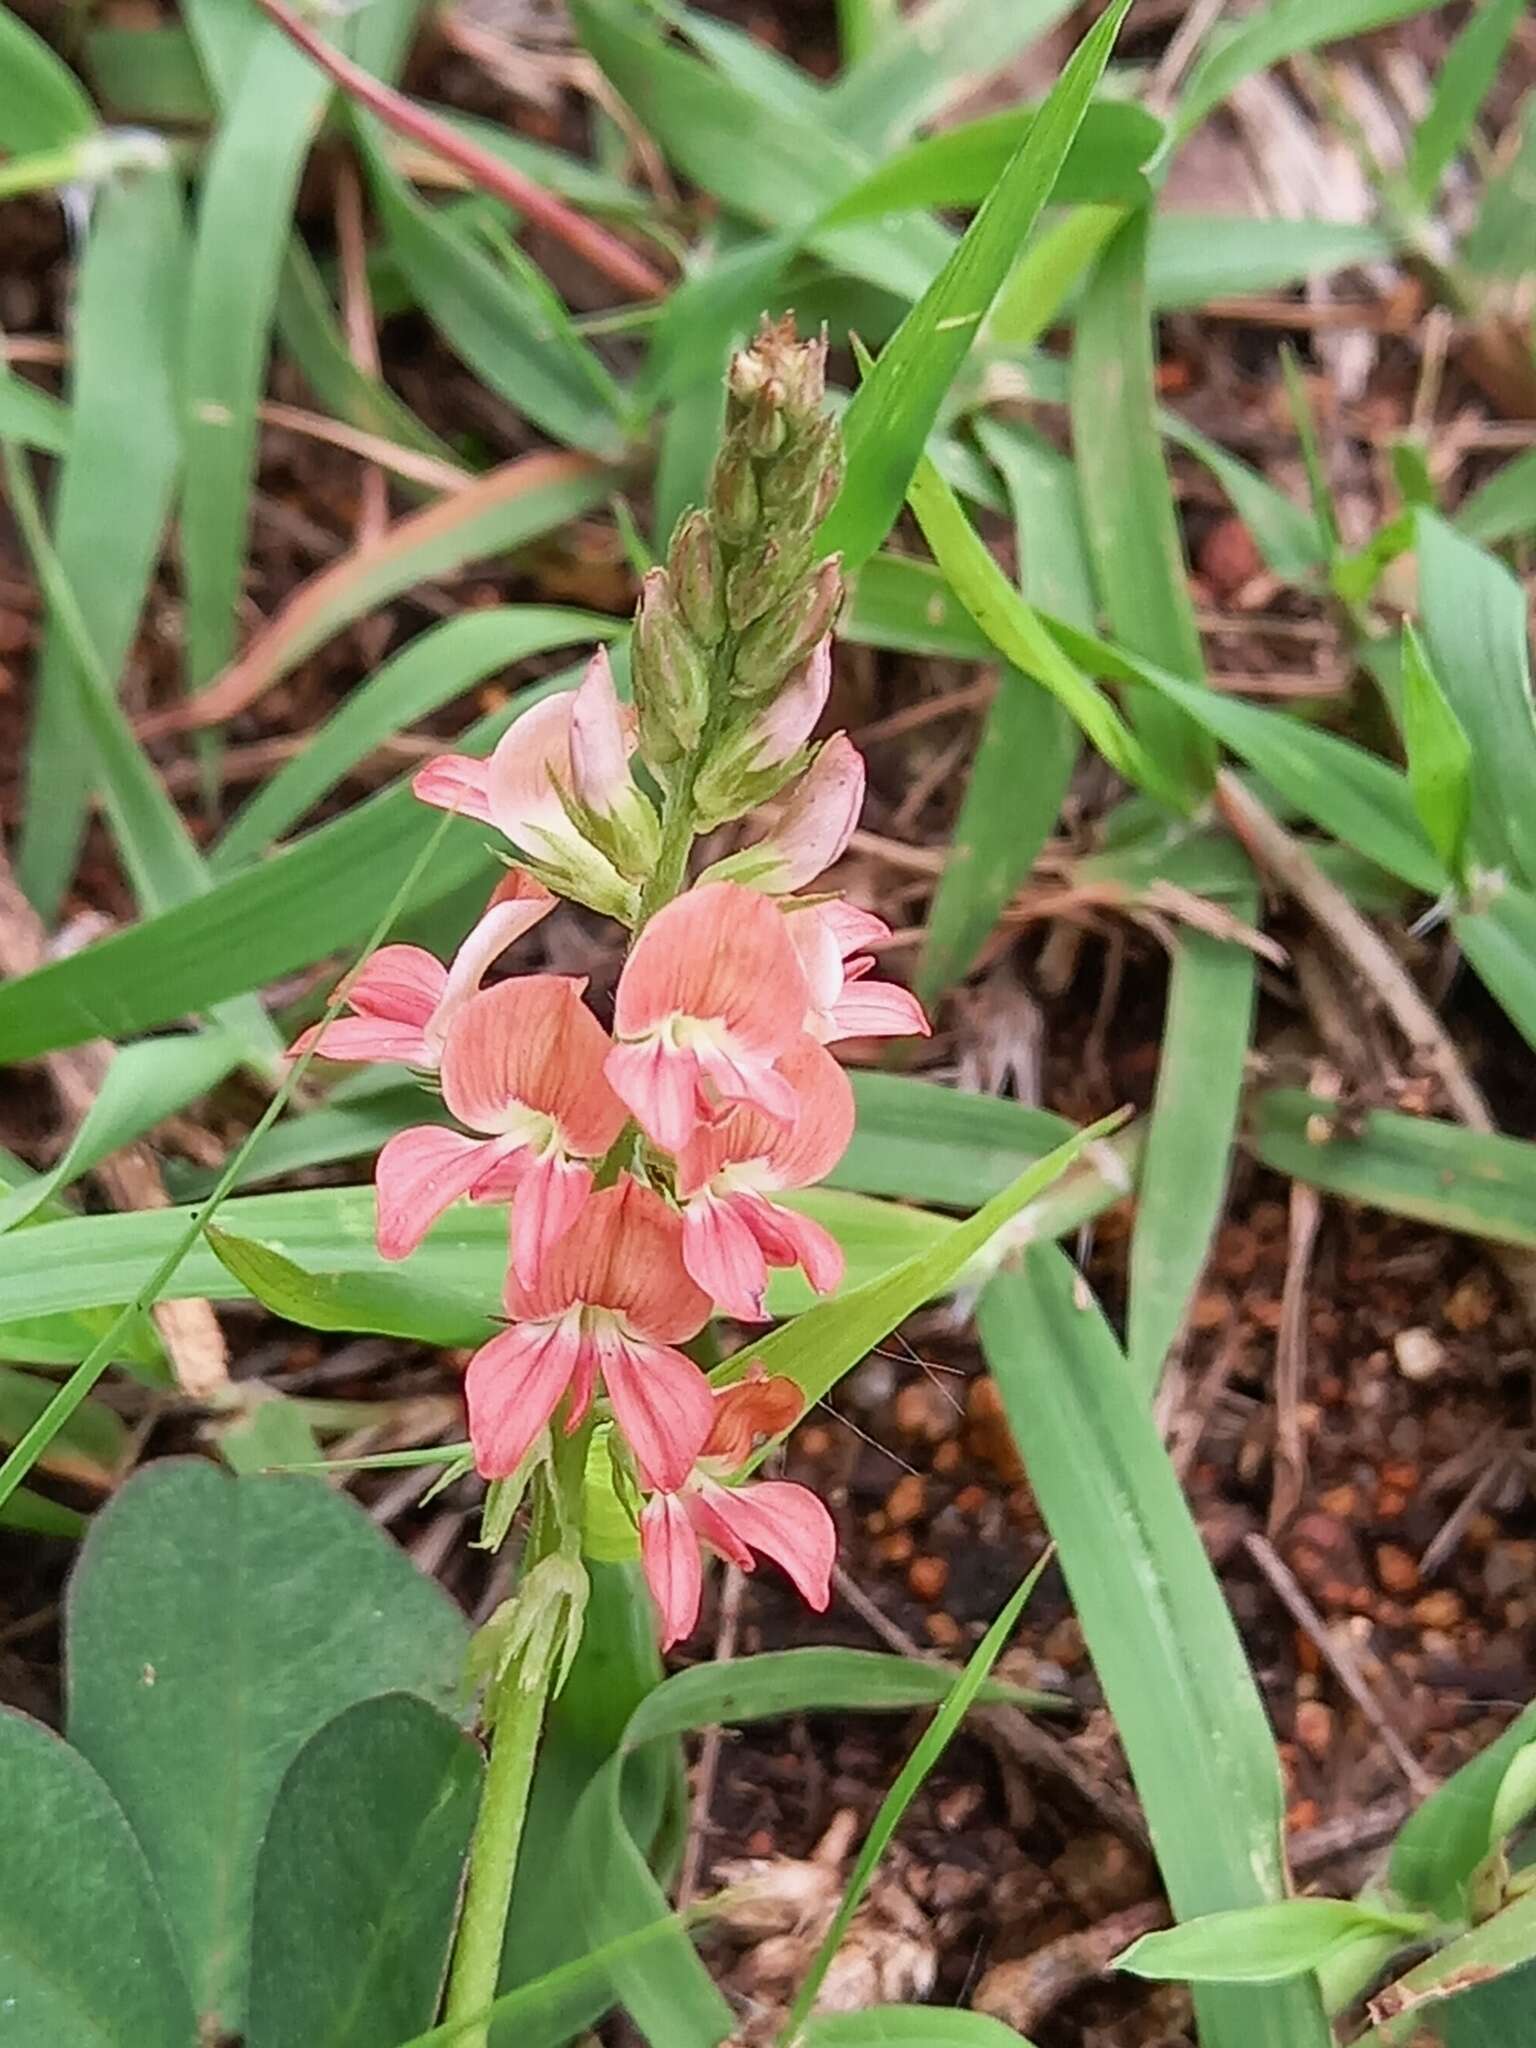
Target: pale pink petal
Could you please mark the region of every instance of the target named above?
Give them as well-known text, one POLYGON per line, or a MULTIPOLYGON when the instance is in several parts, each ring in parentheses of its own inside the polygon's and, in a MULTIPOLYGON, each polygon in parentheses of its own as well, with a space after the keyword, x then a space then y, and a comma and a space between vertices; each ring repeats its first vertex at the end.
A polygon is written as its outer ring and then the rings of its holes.
POLYGON ((347 987, 346 1002, 357 1015, 423 1026, 429 1021, 445 989, 447 975, 439 960, 419 947, 393 943, 379 948, 369 957, 347 987))
POLYGON ((690 1489, 683 1496, 684 1507, 696 1535, 696 1539, 742 1571, 753 1572, 756 1562, 751 1550, 716 1511, 703 1490, 690 1489))
POLYGON ((761 885, 777 893, 800 888, 822 874, 845 851, 863 805, 865 785, 864 760, 845 733, 837 733, 822 746, 761 848, 777 857, 775 867, 761 885))
POLYGON ((404 1258, 419 1244, 435 1220, 457 1199, 466 1194, 497 1159, 497 1146, 447 1129, 423 1125, 393 1135, 380 1152, 375 1169, 377 1204, 376 1246, 383 1257, 393 1260, 404 1258))
POLYGON ((927 1037, 931 1028, 921 1006, 914 994, 896 984, 854 979, 830 1008, 828 1038, 832 1043, 852 1038, 914 1035, 927 1037))
POLYGON ((824 1503, 808 1489, 788 1482, 772 1481, 731 1489, 705 1481, 696 1497, 738 1541, 779 1564, 812 1609, 823 1612, 830 1602, 830 1580, 836 1552, 836 1528, 824 1503))
POLYGON ((541 840, 529 836, 539 830, 570 831, 553 779, 556 775, 569 786, 571 769, 569 739, 574 700, 571 692, 561 692, 542 699, 520 715, 504 735, 486 765, 487 814, 503 834, 532 855, 541 851, 541 840))
POLYGON ((841 1158, 853 1134, 855 1110, 851 1084, 836 1060, 810 1034, 806 1034, 777 1061, 777 1075, 795 1095, 796 1109, 792 1120, 773 1117, 752 1106, 741 1106, 696 1131, 677 1156, 677 1187, 684 1199, 694 1194, 726 1166, 755 1160, 766 1168, 766 1184, 779 1188, 809 1186, 822 1179, 841 1158))
POLYGON ((749 728, 754 767, 763 768, 785 763, 807 742, 827 702, 831 684, 831 635, 824 637, 749 728))
POLYGON ((599 647, 592 657, 574 698, 569 729, 569 758, 573 790, 578 800, 599 816, 608 816, 630 785, 629 757, 634 744, 615 690, 607 649, 599 647))
POLYGON ((479 1473, 485 1478, 509 1477, 547 1424, 578 1370, 580 1343, 574 1329, 562 1323, 517 1325, 490 1339, 471 1359, 465 1381, 471 1440, 479 1473))
POLYGON ((666 1151, 677 1152, 698 1127, 708 1105, 701 1102, 699 1064, 693 1053, 668 1046, 658 1036, 615 1046, 607 1055, 604 1072, 610 1085, 653 1142, 666 1151))
POLYGON ((328 1025, 313 1025, 299 1035, 284 1057, 294 1060, 311 1048, 318 1057, 351 1062, 390 1062, 422 1067, 435 1065, 436 1051, 429 1046, 421 1028, 368 1017, 346 1017, 333 1019, 328 1025))
POLYGON ((763 1302, 768 1276, 766 1259, 755 1235, 730 1198, 718 1199, 706 1193, 689 1202, 683 1213, 683 1257, 690 1275, 724 1313, 744 1322, 766 1320, 763 1302))
POLYGON ((492 822, 488 793, 488 765, 486 761, 448 753, 429 760, 412 778, 412 791, 419 799, 431 805, 486 823, 492 822))
POLYGON ((719 1021, 742 1049, 777 1055, 798 1037, 807 1000, 806 981, 784 919, 773 902, 758 892, 726 881, 694 888, 657 913, 644 928, 620 975, 615 1005, 615 1036, 621 1040, 642 1039, 675 1016, 719 1021))
POLYGON ((845 1256, 839 1243, 822 1225, 796 1211, 764 1201, 761 1206, 772 1211, 772 1227, 779 1241, 774 1251, 765 1250, 772 1263, 802 1268, 812 1288, 822 1294, 833 1292, 842 1283, 845 1267, 845 1256))
POLYGON ((441 1036, 452 1012, 477 991, 486 971, 506 949, 540 922, 557 903, 554 895, 520 869, 512 869, 490 898, 487 908, 460 946, 447 975, 434 1025, 441 1036))
POLYGON ((778 1069, 771 1056, 750 1053, 738 1047, 705 1045, 698 1049, 697 1062, 706 1084, 706 1091, 724 1104, 751 1104, 778 1125, 793 1125, 799 1113, 799 1099, 793 1086, 778 1069))
POLYGON ((641 1513, 639 1526, 643 1572, 661 1618, 661 1646, 664 1651, 691 1634, 697 1623, 702 1594, 702 1565, 699 1543, 682 1503, 675 1494, 657 1493, 641 1513))
POLYGON ((523 1283, 530 1285, 554 1246, 574 1224, 592 1189, 593 1175, 589 1167, 571 1162, 559 1153, 546 1153, 525 1170, 518 1182, 511 1226, 511 1240, 513 1265, 523 1283))
POLYGON ((818 907, 819 915, 834 938, 844 959, 857 952, 880 947, 893 937, 890 926, 881 918, 840 898, 835 898, 818 907))
POLYGON ((600 1157, 617 1138, 625 1123, 624 1106, 603 1074, 611 1042, 568 978, 551 975, 532 975, 513 978, 470 998, 450 1022, 442 1065, 443 1098, 454 1115, 470 1127, 488 1132, 506 1130, 527 1136, 528 1112, 553 1120, 563 1149, 584 1157, 600 1157))
POLYGON ((578 1303, 611 1309, 634 1336, 663 1345, 676 1344, 696 1334, 710 1315, 710 1299, 689 1279, 681 1254, 682 1220, 657 1193, 626 1176, 591 1196, 527 1285, 509 1270, 504 1299, 508 1314, 520 1320, 552 1319, 578 1303))
POLYGON ((646 1485, 666 1491, 676 1491, 688 1476, 711 1430, 713 1404, 707 1379, 697 1365, 670 1347, 633 1342, 610 1330, 600 1332, 594 1340, 604 1383, 619 1427, 631 1449, 646 1485))

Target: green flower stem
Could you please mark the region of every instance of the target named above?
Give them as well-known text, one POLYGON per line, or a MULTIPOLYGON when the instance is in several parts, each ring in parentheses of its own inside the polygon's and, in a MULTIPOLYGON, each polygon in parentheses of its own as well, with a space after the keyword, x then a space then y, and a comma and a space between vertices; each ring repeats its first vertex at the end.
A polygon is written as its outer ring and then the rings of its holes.
POLYGON ((679 763, 664 800, 661 824, 661 842, 653 872, 643 888, 635 929, 637 936, 651 917, 682 893, 687 883, 687 865, 696 834, 695 786, 699 773, 714 752, 732 708, 730 684, 736 657, 736 635, 728 633, 715 652, 708 709, 698 743, 690 754, 679 763))
MULTIPOLYGON (((556 1663, 550 1658, 542 1671, 526 1672, 519 1657, 500 1680, 488 1771, 470 1850, 469 1875, 459 1927, 445 2011, 447 2022, 485 2012, 497 1996, 506 1924, 537 1754, 556 1663)), ((459 2048, 487 2048, 490 2026, 485 2024, 464 2031, 459 2048)))

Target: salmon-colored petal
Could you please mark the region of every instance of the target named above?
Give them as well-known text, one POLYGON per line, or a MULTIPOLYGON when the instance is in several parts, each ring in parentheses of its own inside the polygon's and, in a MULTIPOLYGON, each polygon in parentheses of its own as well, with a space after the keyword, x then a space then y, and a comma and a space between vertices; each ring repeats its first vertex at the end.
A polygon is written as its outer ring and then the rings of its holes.
POLYGON ((540 922, 556 904, 556 897, 521 869, 513 869, 493 894, 486 909, 457 951, 443 987, 439 1013, 435 1022, 440 1033, 445 1029, 448 1015, 479 990, 484 974, 506 949, 540 922))
POLYGON ((716 1511, 711 1501, 702 1490, 691 1489, 682 1496, 684 1507, 697 1540, 745 1573, 755 1570, 756 1560, 751 1549, 716 1511))
POLYGON ((810 1034, 805 1034, 777 1061, 777 1074, 794 1094, 796 1108, 792 1121, 773 1117, 752 1106, 739 1106, 720 1119, 697 1130, 678 1155, 678 1191, 685 1199, 710 1182, 725 1166, 751 1161, 767 1162, 766 1184, 780 1188, 809 1186, 824 1178, 843 1156, 854 1130, 855 1108, 851 1084, 838 1062, 810 1034))
POLYGON ((491 1338, 472 1358, 465 1378, 470 1433, 478 1472, 487 1479, 511 1476, 551 1418, 577 1371, 581 1342, 573 1327, 557 1323, 518 1325, 491 1338))
POLYGON ((673 1345, 696 1334, 710 1314, 710 1300, 689 1278, 681 1256, 682 1220, 658 1194, 627 1177, 591 1196, 574 1223, 556 1243, 531 1281, 525 1285, 514 1270, 508 1273, 505 1296, 506 1311, 517 1319, 542 1319, 561 1314, 575 1303, 611 1309, 637 1338, 673 1345))
POLYGON ((428 1042, 421 1027, 366 1017, 344 1017, 307 1028, 288 1049, 285 1058, 295 1059, 312 1049, 316 1056, 340 1061, 401 1063, 424 1068, 436 1065, 436 1050, 428 1042))
POLYGON ((420 948, 401 944, 383 945, 370 956, 347 988, 346 1003, 357 1015, 403 1023, 426 1025, 441 999, 448 979, 445 969, 434 956, 420 948))
POLYGON ((644 928, 621 973, 615 1004, 615 1035, 623 1041, 643 1038, 674 1016, 719 1021, 743 1050, 779 1054, 798 1036, 807 998, 805 978, 781 913, 768 897, 737 884, 724 882, 694 888, 657 913, 644 928))
POLYGON ((713 1418, 713 1404, 707 1379, 697 1365, 670 1347, 634 1342, 610 1330, 600 1331, 594 1341, 602 1377, 618 1423, 647 1485, 673 1492, 685 1482, 709 1434, 713 1418))
POLYGON ((861 1037, 929 1036, 931 1028, 920 1003, 912 993, 896 984, 858 979, 849 982, 828 1013, 828 1042, 861 1037))
POLYGON ((803 887, 829 867, 845 852, 864 802, 865 768, 862 756, 845 733, 836 734, 822 746, 761 848, 776 857, 773 869, 760 885, 777 893, 803 887))
POLYGON ((765 1321, 764 1295, 768 1278, 767 1263, 756 1236, 729 1198, 720 1199, 705 1193, 688 1202, 683 1215, 683 1257, 690 1275, 722 1312, 740 1321, 765 1321))
POLYGON ((431 758, 412 778, 412 791, 419 799, 431 805, 486 823, 492 822, 488 791, 488 765, 486 761, 460 755, 447 754, 431 758))
POLYGON ((758 1364, 742 1379, 714 1393, 715 1413, 704 1456, 717 1461, 726 1472, 737 1470, 760 1445, 785 1432, 797 1421, 805 1406, 805 1396, 795 1382, 782 1375, 771 1376, 758 1364))
POLYGON ((855 953, 878 947, 888 942, 893 936, 890 926, 881 918, 840 898, 835 898, 818 907, 818 913, 836 942, 844 959, 855 953))
POLYGON ((696 1057, 712 1121, 722 1105, 751 1105, 778 1125, 790 1126, 798 1116, 799 1103, 793 1086, 783 1077, 772 1054, 752 1052, 733 1044, 715 1045, 705 1043, 698 1048, 696 1057))
POLYGON ((599 646, 591 659, 573 699, 568 736, 571 785, 579 801, 599 816, 607 816, 631 785, 629 759, 635 744, 631 720, 627 720, 616 693, 607 649, 599 646))
POLYGON ((683 1504, 675 1494, 657 1493, 641 1512, 639 1527, 642 1563, 647 1584, 660 1614, 662 1651, 691 1635, 698 1622, 702 1593, 702 1564, 699 1543, 683 1504))
POLYGON ((526 1168, 518 1181, 511 1225, 511 1244, 514 1269, 525 1284, 531 1284, 556 1243, 574 1224, 592 1189, 593 1176, 590 1168, 572 1163, 559 1153, 547 1153, 526 1168))
POLYGON ((500 740, 487 765, 486 786, 489 818, 504 835, 536 856, 543 843, 529 834, 543 830, 568 828, 553 777, 570 784, 569 739, 574 702, 573 693, 566 691, 544 698, 521 714, 500 740))
POLYGON ((421 1241, 433 1223, 456 1200, 467 1193, 497 1159, 497 1144, 469 1138, 447 1129, 425 1125, 394 1134, 380 1152, 375 1171, 377 1206, 376 1239, 380 1255, 393 1261, 406 1257, 421 1241))
POLYGON ((830 1293, 841 1285, 845 1269, 845 1256, 839 1243, 824 1226, 798 1212, 757 1197, 762 1209, 771 1211, 771 1227, 775 1241, 772 1247, 764 1243, 765 1254, 774 1265, 800 1266, 813 1289, 819 1293, 830 1293))
POLYGON ((830 695, 832 672, 831 656, 832 636, 827 634, 776 694, 749 730, 756 749, 754 766, 761 767, 786 763, 809 739, 830 695))
POLYGON ((714 1526, 725 1530, 739 1543, 779 1564, 810 1607, 819 1612, 829 1605, 831 1576, 836 1554, 836 1528, 824 1503, 808 1489, 788 1482, 771 1481, 730 1489, 705 1481, 688 1503, 695 1526, 713 1544, 716 1536, 706 1533, 700 1514, 712 1516, 714 1526))
POLYGON ((698 1061, 691 1052, 675 1049, 656 1036, 636 1042, 614 1046, 605 1059, 605 1075, 613 1089, 653 1142, 665 1151, 676 1153, 696 1130, 709 1108, 701 1097, 698 1061))
POLYGON ((625 1122, 625 1108, 603 1074, 610 1040, 567 977, 534 974, 507 981, 470 998, 450 1023, 442 1064, 443 1097, 456 1118, 482 1131, 526 1130, 528 1111, 554 1119, 562 1148, 584 1157, 600 1157, 617 1137, 625 1122))

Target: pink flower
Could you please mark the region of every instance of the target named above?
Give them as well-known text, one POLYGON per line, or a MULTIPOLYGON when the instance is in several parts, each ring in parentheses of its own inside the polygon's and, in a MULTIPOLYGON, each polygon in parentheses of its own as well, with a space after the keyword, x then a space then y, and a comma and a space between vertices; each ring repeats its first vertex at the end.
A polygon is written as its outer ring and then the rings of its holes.
POLYGON ((708 1317, 711 1303, 689 1278, 681 1257, 681 1221, 659 1195, 627 1177, 593 1195, 527 1284, 509 1271, 504 1304, 515 1323, 476 1352, 468 1370, 466 1389, 477 1468, 486 1478, 510 1476, 569 1392, 566 1429, 574 1429, 588 1410, 599 1373, 620 1427, 649 1485, 682 1485, 709 1431, 714 1411, 707 1382, 698 1367, 673 1346, 696 1334, 708 1317))
POLYGON ((682 1484, 653 1494, 640 1516, 643 1569, 661 1615, 664 1650, 690 1634, 697 1623, 702 1587, 702 1550, 707 1547, 746 1572, 755 1569, 755 1552, 778 1562, 813 1610, 826 1610, 837 1535, 826 1505, 806 1487, 776 1480, 730 1488, 718 1480, 739 1468, 759 1440, 779 1434, 794 1421, 802 1406, 799 1390, 791 1380, 759 1376, 736 1383, 714 1397, 714 1417, 703 1451, 682 1484))
POLYGON ((456 1012, 477 990, 485 972, 502 952, 543 918, 557 899, 527 872, 513 868, 492 894, 486 910, 460 947, 449 970, 423 949, 407 945, 386 945, 370 956, 350 985, 345 998, 354 1015, 308 1028, 294 1043, 287 1056, 293 1059, 312 1046, 317 1056, 356 1062, 402 1062, 431 1072, 440 1064, 448 1025, 456 1012))
POLYGON ((580 985, 562 976, 534 975, 507 981, 470 999, 451 1022, 440 1070, 444 1100, 454 1116, 481 1137, 429 1125, 399 1132, 387 1142, 377 1161, 378 1247, 385 1258, 403 1258, 419 1243, 434 1220, 457 1198, 503 1199, 515 1192, 511 1252, 518 1273, 531 1274, 578 1217, 592 1186, 590 1161, 604 1155, 625 1124, 625 1111, 604 1077, 603 1064, 611 1042, 580 998, 580 985))
POLYGON ((790 1127, 749 1106, 735 1109, 717 1123, 700 1127, 677 1156, 677 1187, 684 1204, 683 1257, 691 1275, 724 1312, 742 1320, 763 1320, 768 1267, 802 1266, 812 1287, 828 1293, 841 1282, 845 1259, 835 1239, 819 1224, 768 1199, 773 1192, 813 1185, 839 1161, 853 1134, 855 1111, 852 1090, 845 1072, 815 1039, 806 1034, 780 1060, 779 1071, 798 1097, 799 1114, 790 1127))
POLYGON ((893 935, 884 921, 839 899, 790 909, 788 927, 811 992, 810 1006, 804 1020, 805 1029, 825 1044, 858 1037, 929 1035, 930 1027, 917 998, 898 984, 866 980, 875 963, 873 955, 860 949, 886 943, 893 935))
POLYGON ((706 869, 703 880, 737 880, 772 894, 781 894, 808 884, 839 859, 849 843, 863 803, 865 780, 864 759, 843 732, 825 742, 792 792, 777 821, 764 838, 706 869))
POLYGON ((617 818, 635 829, 641 810, 654 822, 654 815, 627 773, 634 746, 633 718, 618 705, 606 651, 600 648, 591 659, 578 690, 544 697, 514 721, 487 760, 444 754, 426 763, 413 779, 413 791, 421 800, 495 826, 560 893, 571 894, 608 914, 628 916, 633 909, 633 890, 609 857, 574 821, 564 799, 574 798, 600 822, 617 818))
POLYGON ((806 744, 829 698, 832 677, 831 634, 824 636, 747 729, 745 738, 752 748, 746 766, 753 771, 786 763, 806 744))
POLYGON ((644 928, 620 975, 615 1004, 615 1046, 606 1063, 610 1082, 652 1140, 673 1153, 726 1105, 749 1102, 779 1122, 792 1123, 798 1107, 794 1090, 775 1065, 802 1033, 808 986, 784 919, 770 899, 738 884, 721 883, 694 888, 657 913, 644 928))

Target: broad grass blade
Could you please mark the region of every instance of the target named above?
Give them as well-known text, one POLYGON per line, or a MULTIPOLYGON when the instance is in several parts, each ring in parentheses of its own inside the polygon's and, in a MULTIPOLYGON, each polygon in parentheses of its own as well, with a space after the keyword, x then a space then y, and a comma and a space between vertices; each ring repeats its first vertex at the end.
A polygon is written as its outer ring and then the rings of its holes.
MULTIPOLYGON (((1281 1845, 1284 1801, 1272 1736, 1237 1634, 1142 1392, 1079 1275, 1056 1248, 1037 1244, 997 1275, 982 1296, 978 1316, 982 1343, 1062 1566, 1147 1816, 1170 1899, 1181 1917, 1282 1898, 1287 1890, 1281 1845)), ((1261 1989, 1204 1989, 1196 1993, 1202 2040, 1211 2048, 1329 2048, 1331 2037, 1314 1987, 1299 1984, 1261 1989)))
POLYGON ((1434 0, 1276 0, 1233 25, 1224 37, 1213 38, 1191 77, 1177 112, 1177 128, 1184 135, 1200 124, 1241 81, 1292 56, 1344 38, 1359 35, 1427 11, 1434 0))
POLYGON ((830 127, 881 157, 930 117, 963 81, 983 79, 1006 67, 1018 53, 1054 26, 1070 10, 1065 0, 927 0, 927 4, 909 11, 863 59, 849 66, 824 95, 824 116, 830 127))
POLYGON ((1510 884, 1502 889, 1485 910, 1463 912, 1452 917, 1452 928, 1470 964, 1530 1046, 1536 1049, 1536 893, 1510 884))
POLYGON ((1420 206, 1430 206, 1446 170, 1467 139, 1482 104, 1496 79, 1511 37, 1525 10, 1524 0, 1491 0, 1476 9, 1441 62, 1429 107, 1415 131, 1405 174, 1409 190, 1420 206))
POLYGON ((76 77, 45 41, 9 8, 0 14, 0 145, 10 157, 41 153, 92 135, 99 127, 98 116, 76 77))

